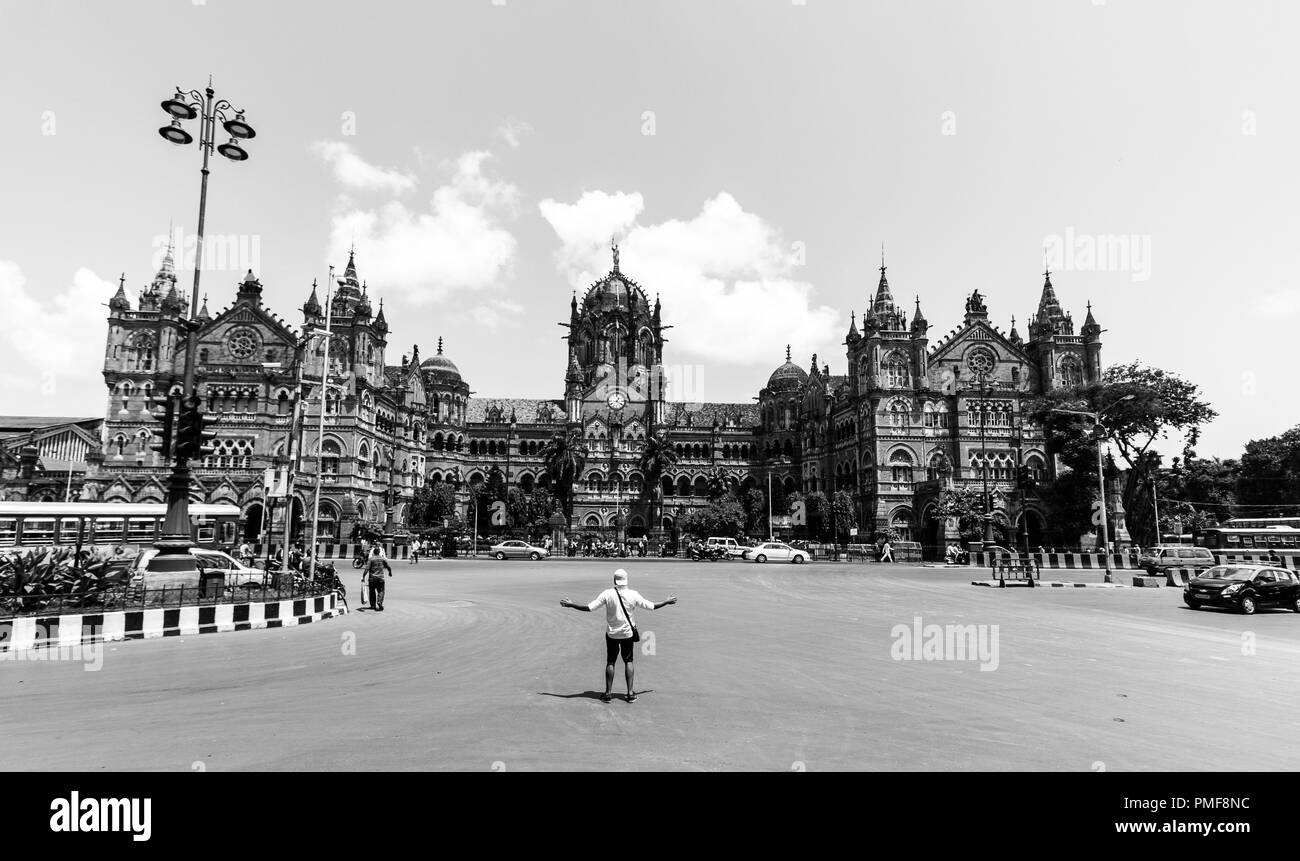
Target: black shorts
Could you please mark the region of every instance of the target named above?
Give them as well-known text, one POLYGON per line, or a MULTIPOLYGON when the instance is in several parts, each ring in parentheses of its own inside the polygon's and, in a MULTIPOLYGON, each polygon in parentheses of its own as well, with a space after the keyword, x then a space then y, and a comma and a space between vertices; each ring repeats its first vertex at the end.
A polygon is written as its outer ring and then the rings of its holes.
POLYGON ((631 637, 623 639, 615 639, 606 634, 607 658, 607 664, 612 664, 616 662, 621 650, 622 660, 626 663, 630 663, 634 661, 634 644, 631 637))

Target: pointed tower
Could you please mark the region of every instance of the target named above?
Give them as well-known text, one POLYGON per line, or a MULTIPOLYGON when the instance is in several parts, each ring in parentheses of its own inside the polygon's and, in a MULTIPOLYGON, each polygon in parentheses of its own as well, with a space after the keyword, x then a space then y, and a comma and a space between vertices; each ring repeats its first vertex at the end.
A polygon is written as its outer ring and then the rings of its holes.
POLYGON ((584 375, 578 360, 575 348, 571 346, 569 350, 569 360, 565 378, 565 400, 567 421, 572 425, 578 425, 581 421, 582 398, 584 385, 584 375))
POLYGON ((874 299, 871 305, 871 312, 880 328, 891 331, 900 331, 906 328, 902 320, 902 316, 894 301, 886 275, 887 268, 882 247, 882 260, 880 268, 880 277, 874 299))
POLYGON ((313 279, 311 292, 307 300, 301 308, 304 316, 304 323, 309 326, 323 323, 323 309, 318 297, 317 288, 317 281, 313 279))
POLYGON ((206 294, 203 299, 202 304, 197 316, 197 320, 202 323, 210 322, 212 318, 208 308, 208 302, 206 294))
POLYGON ((915 298, 915 309, 910 328, 911 336, 911 347, 913 371, 913 379, 923 384, 928 378, 928 331, 929 325, 921 310, 918 294, 915 298))
POLYGON ((254 306, 260 306, 263 289, 261 282, 256 277, 250 268, 238 286, 236 301, 245 302, 254 306))
POLYGON ((1102 372, 1101 353, 1102 343, 1100 337, 1102 329, 1093 316, 1091 302, 1088 302, 1086 319, 1081 329, 1085 352, 1085 378, 1087 382, 1091 383, 1100 381, 1102 372))
POLYGON ((130 302, 125 291, 125 274, 122 273, 116 293, 110 300, 109 304, 110 312, 110 319, 120 315, 131 310, 130 302))

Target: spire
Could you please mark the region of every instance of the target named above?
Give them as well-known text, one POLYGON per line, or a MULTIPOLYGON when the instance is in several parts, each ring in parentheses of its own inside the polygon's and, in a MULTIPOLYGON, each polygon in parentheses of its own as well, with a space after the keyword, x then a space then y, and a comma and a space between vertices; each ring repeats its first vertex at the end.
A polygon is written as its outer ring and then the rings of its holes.
POLYGON ((785 362, 791 362, 791 348, 789 344, 787 344, 786 349, 785 362))
POLYGON ((928 322, 923 315, 919 302, 919 294, 915 298, 915 309, 911 325, 911 330, 914 336, 924 336, 929 328, 928 322))
POLYGON ((379 310, 374 322, 376 330, 381 331, 388 331, 388 325, 384 313, 383 300, 381 297, 380 302, 379 310))
POLYGON ((443 339, 440 335, 437 342, 437 352, 436 354, 440 356, 443 355, 443 339))
POLYGON ((343 277, 337 281, 339 289, 336 295, 341 298, 355 298, 361 294, 361 284, 359 280, 355 263, 355 248, 349 250, 349 256, 343 277))
POLYGON ((1045 278, 1040 299, 1038 311, 1040 322, 1045 319, 1057 320, 1063 316, 1061 308, 1050 279, 1050 269, 1045 269, 1044 274, 1045 278))
POLYGON ((861 338, 856 325, 856 315, 854 311, 851 311, 851 322, 850 329, 847 336, 847 341, 851 343, 855 342, 861 338))
POLYGON ((317 280, 313 279, 311 292, 308 299, 302 308, 303 313, 310 316, 318 315, 321 313, 322 307, 319 301, 317 293, 317 280))
POLYGON ((261 283, 256 277, 250 267, 239 286, 237 295, 239 299, 248 299, 252 301, 256 304, 260 304, 260 299, 263 289, 261 283))
POLYGON ((153 279, 153 285, 158 292, 164 292, 169 285, 175 285, 177 281, 174 259, 174 248, 169 231, 168 245, 158 270, 153 279))
POLYGON ((130 311, 130 302, 125 292, 124 284, 125 282, 125 274, 121 273, 118 288, 114 296, 110 299, 109 306, 112 312, 130 311))
POLYGON ((173 313, 179 315, 184 309, 184 305, 177 292, 174 282, 169 288, 160 305, 160 309, 164 314, 173 313))
POLYGON ((1016 327, 1016 323, 1014 315, 1011 316, 1011 326, 1008 338, 1011 343, 1018 345, 1021 343, 1021 339, 1016 327))
POLYGON ((1087 315, 1084 323, 1081 329, 1081 333, 1084 337, 1086 341, 1097 341, 1102 330, 1092 312, 1091 302, 1087 302, 1087 315))
POLYGON ((207 303, 208 299, 206 293, 203 298, 202 305, 198 313, 197 319, 201 321, 207 321, 211 319, 211 316, 209 312, 207 303))
POLYGON ((897 325, 897 310, 887 279, 886 272, 887 268, 884 256, 884 249, 882 243, 882 254, 880 270, 880 277, 875 297, 870 310, 878 317, 884 318, 889 317, 893 320, 882 319, 880 324, 888 329, 890 321, 897 325))

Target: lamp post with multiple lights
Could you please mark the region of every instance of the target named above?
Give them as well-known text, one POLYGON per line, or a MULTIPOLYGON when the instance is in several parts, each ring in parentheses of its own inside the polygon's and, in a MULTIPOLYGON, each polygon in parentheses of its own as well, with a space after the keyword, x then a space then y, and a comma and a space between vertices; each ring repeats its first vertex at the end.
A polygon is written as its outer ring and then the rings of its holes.
POLYGON ((190 578, 198 575, 195 561, 188 551, 192 544, 188 508, 190 484, 189 458, 203 455, 205 438, 210 438, 213 432, 203 430, 210 421, 203 418, 195 383, 195 358, 200 279, 204 241, 205 217, 210 155, 213 149, 218 118, 231 139, 214 149, 230 161, 244 161, 249 157, 238 141, 252 139, 257 132, 244 120, 244 114, 223 99, 217 101, 210 81, 202 92, 197 90, 183 91, 178 87, 175 95, 161 103, 161 107, 172 119, 170 124, 159 129, 159 134, 167 141, 180 146, 191 144, 194 139, 182 126, 182 122, 198 118, 200 122, 199 146, 202 158, 200 197, 193 283, 188 317, 184 322, 186 330, 186 347, 180 423, 181 433, 177 436, 173 469, 169 484, 167 511, 157 546, 159 553, 150 566, 152 571, 178 578, 190 578))
POLYGON ((1093 424, 1097 442, 1099 481, 1099 502, 1101 551, 1104 557, 1105 569, 1105 583, 1112 583, 1112 566, 1106 508, 1105 478, 1104 474, 1103 447, 1105 428, 1100 422, 1100 417, 1120 403, 1132 400, 1137 396, 1130 394, 1122 397, 1102 410, 1094 412, 1053 408, 1054 413, 1077 415, 1089 418, 1093 424))

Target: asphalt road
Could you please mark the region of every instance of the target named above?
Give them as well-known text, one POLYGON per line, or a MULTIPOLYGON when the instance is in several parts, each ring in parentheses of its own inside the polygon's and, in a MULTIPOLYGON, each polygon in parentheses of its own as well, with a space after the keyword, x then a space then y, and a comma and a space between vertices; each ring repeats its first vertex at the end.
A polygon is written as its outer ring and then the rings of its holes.
MULTIPOLYGON (((384 613, 362 611, 308 626, 104 645, 102 669, 89 673, 82 662, 0 661, 5 706, 0 712, 0 767, 11 770, 690 769, 1151 770, 1300 769, 1300 749, 1282 742, 1298 727, 1293 695, 1300 672, 1300 614, 1271 610, 1251 617, 1185 609, 1178 589, 991 589, 971 586, 972 572, 875 565, 791 565, 625 560, 633 587, 655 601, 677 593, 680 604, 636 615, 646 639, 636 657, 638 703, 598 701, 603 685, 603 615, 560 609, 561 596, 588 602, 610 582, 613 561, 438 561, 395 565, 384 613), (985 655, 925 651, 928 625, 983 626, 985 655)), ((344 570, 354 603, 359 591, 357 571, 344 570)), ((625 692, 620 664, 614 692, 625 692)))

